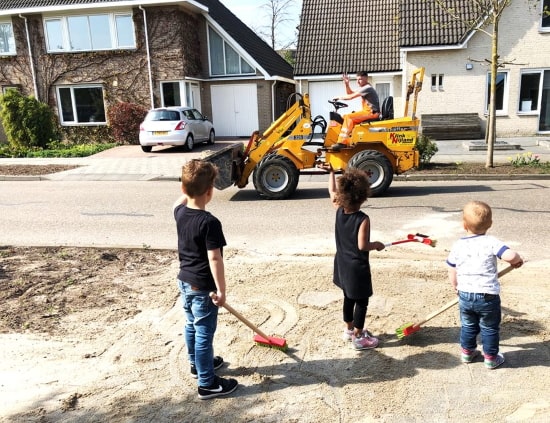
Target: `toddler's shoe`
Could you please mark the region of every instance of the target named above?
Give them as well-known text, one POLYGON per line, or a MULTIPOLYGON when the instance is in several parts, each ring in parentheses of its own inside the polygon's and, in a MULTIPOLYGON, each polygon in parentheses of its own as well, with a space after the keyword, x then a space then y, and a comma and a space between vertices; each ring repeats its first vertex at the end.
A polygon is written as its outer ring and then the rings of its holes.
MULTIPOLYGON (((345 341, 352 341, 353 333, 355 331, 351 330, 345 329, 343 331, 342 339, 345 341)), ((362 333, 370 335, 367 330, 368 329, 364 329, 362 333)))
MULTIPOLYGON (((214 370, 216 370, 222 367, 224 362, 223 358, 220 356, 214 356, 213 360, 213 364, 214 370)), ((196 379, 198 377, 197 372, 196 366, 193 364, 191 364, 190 369, 191 376, 196 379)))
POLYGON ((485 355, 484 358, 484 363, 486 368, 491 370, 496 368, 503 364, 505 360, 503 355, 500 353, 496 354, 498 355, 493 356, 485 355))
POLYGON ((343 330, 342 339, 345 341, 351 341, 353 336, 353 330, 345 329, 343 330))
POLYGON ((227 379, 216 376, 213 384, 207 387, 198 387, 198 398, 203 400, 217 397, 227 395, 231 393, 237 389, 238 384, 237 380, 231 378, 227 378, 227 379))
POLYGON ((352 336, 352 347, 357 350, 361 350, 370 349, 377 347, 380 341, 376 338, 368 335, 367 333, 363 332, 362 336, 358 337, 352 336))
POLYGON ((475 349, 474 350, 470 350, 463 348, 461 348, 461 359, 462 363, 468 364, 472 362, 479 354, 479 351, 475 349))

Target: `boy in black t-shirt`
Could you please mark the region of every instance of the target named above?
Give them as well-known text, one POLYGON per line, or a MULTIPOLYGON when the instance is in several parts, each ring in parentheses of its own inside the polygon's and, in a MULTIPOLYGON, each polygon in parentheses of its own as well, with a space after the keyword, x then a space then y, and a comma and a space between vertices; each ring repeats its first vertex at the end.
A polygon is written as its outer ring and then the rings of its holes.
POLYGON ((235 379, 218 377, 213 371, 223 366, 223 358, 213 355, 213 339, 217 324, 218 308, 226 302, 226 286, 222 251, 226 243, 220 221, 204 209, 213 197, 214 181, 217 175, 217 168, 211 163, 199 160, 190 160, 182 169, 182 194, 173 207, 177 228, 180 268, 177 280, 186 317, 185 336, 192 376, 198 378, 198 397, 203 400, 229 394, 237 388, 238 383, 235 379), (215 292, 212 298, 208 294, 215 292))

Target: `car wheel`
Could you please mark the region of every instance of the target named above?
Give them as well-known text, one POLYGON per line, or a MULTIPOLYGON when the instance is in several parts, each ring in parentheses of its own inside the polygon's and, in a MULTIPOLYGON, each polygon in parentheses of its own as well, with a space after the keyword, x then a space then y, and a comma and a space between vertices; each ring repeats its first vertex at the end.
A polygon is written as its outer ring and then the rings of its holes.
POLYGON ((348 165, 349 168, 356 168, 365 171, 369 178, 371 194, 373 197, 383 194, 389 187, 393 179, 393 169, 390 162, 386 156, 378 151, 370 150, 365 150, 356 154, 349 160, 348 165))
POLYGON ((189 151, 193 150, 194 146, 194 139, 192 134, 188 134, 184 145, 184 149, 187 151, 189 151))
POLYGON ((211 130, 209 136, 207 143, 209 145, 213 145, 215 142, 215 135, 214 130, 211 130))
POLYGON ((142 151, 146 153, 148 153, 152 151, 152 146, 141 146, 142 151))

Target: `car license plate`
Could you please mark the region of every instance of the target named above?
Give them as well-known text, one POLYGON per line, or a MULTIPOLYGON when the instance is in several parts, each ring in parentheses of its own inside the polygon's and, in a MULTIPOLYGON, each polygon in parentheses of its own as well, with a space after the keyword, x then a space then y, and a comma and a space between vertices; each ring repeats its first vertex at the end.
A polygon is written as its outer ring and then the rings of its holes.
POLYGON ((157 136, 161 136, 168 135, 168 131, 153 131, 153 135, 157 136))

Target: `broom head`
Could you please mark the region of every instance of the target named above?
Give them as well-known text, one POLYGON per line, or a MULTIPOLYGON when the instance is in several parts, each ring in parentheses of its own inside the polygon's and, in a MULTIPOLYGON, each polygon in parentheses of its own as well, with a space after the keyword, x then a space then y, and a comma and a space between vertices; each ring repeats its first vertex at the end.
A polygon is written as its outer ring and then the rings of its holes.
POLYGON ((257 345, 277 349, 285 352, 288 348, 287 342, 284 338, 270 337, 267 339, 261 336, 256 334, 254 337, 254 341, 257 345))
POLYGON ((412 323, 407 323, 396 329, 396 334, 399 340, 400 339, 401 339, 416 332, 420 330, 420 325, 412 323))

